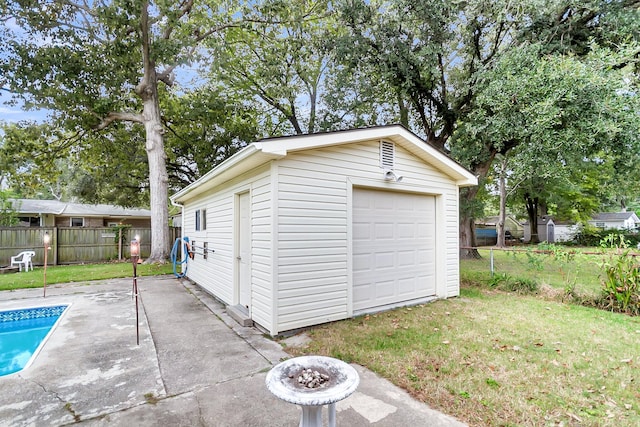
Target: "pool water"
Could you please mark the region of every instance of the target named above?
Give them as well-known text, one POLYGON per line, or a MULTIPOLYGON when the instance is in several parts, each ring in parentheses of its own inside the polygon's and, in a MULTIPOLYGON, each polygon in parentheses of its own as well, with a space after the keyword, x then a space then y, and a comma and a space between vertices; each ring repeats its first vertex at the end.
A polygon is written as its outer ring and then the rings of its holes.
POLYGON ((0 312, 0 376, 8 375, 19 371, 27 367, 38 352, 48 335, 67 307, 67 305, 52 306, 6 311, 0 312))

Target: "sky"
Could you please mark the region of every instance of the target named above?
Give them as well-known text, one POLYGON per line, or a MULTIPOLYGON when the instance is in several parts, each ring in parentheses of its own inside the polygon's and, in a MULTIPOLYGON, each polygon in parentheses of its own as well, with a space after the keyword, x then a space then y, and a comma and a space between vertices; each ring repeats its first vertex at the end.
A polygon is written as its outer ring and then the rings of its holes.
POLYGON ((0 99, 1 104, 0 107, 0 122, 6 122, 8 123, 22 121, 30 121, 41 122, 46 121, 47 111, 43 110, 38 110, 26 111, 22 110, 20 106, 10 106, 4 105, 5 100, 2 96, 0 99))
MULTIPOLYGON (((46 119, 47 111, 41 110, 24 111, 22 108, 23 104, 21 102, 17 105, 7 105, 11 100, 11 95, 4 91, 0 91, 0 122, 7 122, 30 121, 42 122, 46 119)), ((0 24, 8 29, 7 30, 12 32, 21 31, 13 19, 7 19, 0 24)))

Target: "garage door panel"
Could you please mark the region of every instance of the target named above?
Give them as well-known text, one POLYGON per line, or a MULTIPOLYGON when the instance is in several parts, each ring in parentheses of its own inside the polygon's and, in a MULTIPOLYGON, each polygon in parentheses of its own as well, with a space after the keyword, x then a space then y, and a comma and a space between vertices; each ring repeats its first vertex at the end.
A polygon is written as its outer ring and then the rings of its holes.
POLYGON ((385 281, 379 281, 375 283, 375 298, 378 299, 383 298, 381 299, 392 298, 395 293, 395 280, 389 280, 385 281))
POLYGON ((403 239, 411 239, 415 238, 416 232, 415 228, 416 224, 412 223, 402 224, 402 223, 397 225, 397 234, 398 238, 403 239))
POLYGON ((418 258, 417 256, 417 251, 411 250, 399 250, 397 253, 398 258, 397 263, 399 267, 403 268, 407 268, 413 266, 416 262, 418 258))
POLYGON ((379 252, 375 254, 375 264, 376 270, 394 269, 396 264, 395 256, 395 252, 379 252))
POLYGON ((386 223, 376 223, 374 226, 374 234, 370 236, 376 240, 387 239, 394 239, 395 235, 394 230, 394 224, 390 222, 386 223))
POLYGON ((416 279, 414 278, 410 278, 406 279, 400 280, 398 282, 398 291, 399 295, 404 295, 402 296, 411 295, 416 291, 416 279))
POLYGON ((354 276, 353 302, 355 311, 365 311, 369 308, 398 303, 404 301, 435 295, 435 197, 429 196, 360 189, 355 189, 353 200, 353 242, 354 276))
POLYGON ((354 222, 353 227, 353 231, 354 235, 359 235, 361 239, 371 239, 372 236, 370 224, 366 223, 358 223, 354 222))
POLYGON ((353 254, 353 269, 354 273, 358 272, 371 271, 372 264, 371 260, 372 254, 353 254))
POLYGON ((434 260, 435 256, 435 251, 430 249, 426 250, 422 250, 417 252, 418 256, 418 263, 421 264, 428 264, 432 262, 434 260))

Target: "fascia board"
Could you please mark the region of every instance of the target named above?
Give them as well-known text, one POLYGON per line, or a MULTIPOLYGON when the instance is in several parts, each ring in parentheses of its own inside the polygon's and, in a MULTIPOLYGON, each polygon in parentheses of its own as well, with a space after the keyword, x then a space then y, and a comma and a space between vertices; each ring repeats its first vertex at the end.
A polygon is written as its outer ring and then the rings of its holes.
POLYGON ((263 164, 271 160, 282 158, 287 153, 275 152, 263 152, 262 147, 260 143, 253 143, 220 164, 192 183, 170 197, 170 200, 177 203, 181 203, 196 196, 263 164))
POLYGON ((434 166, 453 178, 458 186, 462 187, 479 185, 477 177, 464 167, 456 162, 444 153, 430 145, 406 130, 402 129, 404 134, 398 135, 412 145, 408 146, 401 141, 396 141, 398 144, 434 166))

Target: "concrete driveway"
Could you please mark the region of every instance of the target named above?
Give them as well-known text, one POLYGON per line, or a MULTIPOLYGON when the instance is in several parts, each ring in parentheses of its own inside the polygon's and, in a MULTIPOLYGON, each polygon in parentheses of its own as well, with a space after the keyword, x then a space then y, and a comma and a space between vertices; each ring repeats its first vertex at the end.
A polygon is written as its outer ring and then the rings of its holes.
MULTIPOLYGON (((169 276, 139 278, 140 292, 140 344, 136 345, 135 307, 131 293, 131 279, 48 286, 46 299, 42 297, 42 289, 36 289, 0 292, 0 310, 59 304, 71 305, 31 366, 21 372, 0 378, 0 426, 118 425, 153 426, 297 426, 301 409, 274 397, 265 387, 266 373, 276 364, 289 357, 278 343, 266 338, 257 329, 241 327, 228 317, 223 306, 190 282, 169 276)), ((360 366, 354 365, 360 374, 361 382, 357 392, 337 404, 337 424, 345 426, 459 426, 463 424, 414 400, 405 392, 360 366)))

